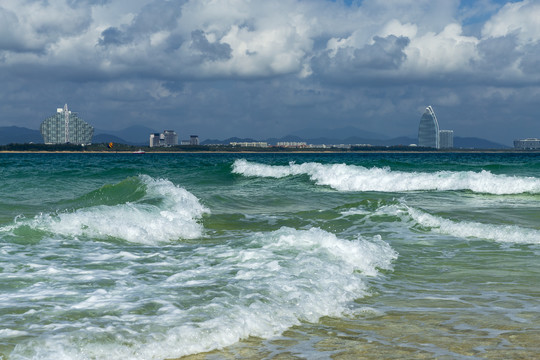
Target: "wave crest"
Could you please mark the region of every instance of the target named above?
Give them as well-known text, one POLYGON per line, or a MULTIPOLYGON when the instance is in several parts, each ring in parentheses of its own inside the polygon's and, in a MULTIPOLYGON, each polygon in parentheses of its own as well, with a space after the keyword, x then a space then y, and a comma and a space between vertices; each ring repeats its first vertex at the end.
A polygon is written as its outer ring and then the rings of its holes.
POLYGON ((366 210, 361 208, 357 209, 351 209, 342 212, 342 216, 353 216, 360 215, 364 216, 368 219, 371 217, 389 216, 396 217, 409 228, 419 226, 428 231, 460 238, 469 239, 473 238, 494 241, 500 243, 529 244, 540 244, 540 230, 516 225, 511 225, 493 224, 468 221, 461 221, 453 220, 430 214, 422 210, 407 205, 403 203, 398 204, 384 205, 372 212, 366 210))
POLYGON ((388 168, 367 168, 360 166, 341 164, 306 163, 300 164, 291 163, 287 166, 276 166, 249 162, 243 159, 239 159, 234 162, 232 171, 243 176, 280 178, 293 175, 308 175, 316 184, 329 186, 339 191, 367 191, 390 192, 417 191, 427 191, 431 190, 444 191, 469 190, 474 192, 500 195, 525 193, 540 194, 540 179, 531 177, 522 177, 493 174, 489 171, 471 172, 439 171, 434 173, 393 171, 388 168))
MULTIPOLYGON (((96 205, 80 208, 72 212, 40 214, 32 219, 17 220, 12 229, 27 227, 31 229, 68 237, 76 237, 83 236, 100 239, 109 238, 117 238, 136 243, 152 244, 179 239, 192 239, 202 236, 203 227, 198 222, 202 215, 209 212, 193 194, 165 179, 154 179, 146 175, 142 175, 137 178, 138 186, 133 187, 133 193, 127 194, 127 199, 131 199, 135 192, 144 194, 135 196, 138 200, 132 202, 127 201, 113 205, 96 205)), ((103 189, 109 192, 113 192, 107 184, 103 189)), ((114 202, 120 202, 117 198, 114 202)))

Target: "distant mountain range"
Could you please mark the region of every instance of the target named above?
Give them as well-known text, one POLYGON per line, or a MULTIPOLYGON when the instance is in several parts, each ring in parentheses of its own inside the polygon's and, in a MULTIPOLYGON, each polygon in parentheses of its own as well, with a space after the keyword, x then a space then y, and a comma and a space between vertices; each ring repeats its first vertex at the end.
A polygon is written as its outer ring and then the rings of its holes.
POLYGON ((94 136, 93 143, 106 143, 110 142, 121 143, 131 145, 149 145, 149 137, 151 133, 155 133, 159 131, 143 126, 134 125, 124 129, 123 130, 113 131, 98 129, 94 129, 94 136))
POLYGON ((3 145, 11 143, 43 143, 43 138, 39 130, 34 130, 22 127, 12 126, 7 127, 0 127, 0 145, 3 145))
MULTIPOLYGON (((280 138, 271 138, 260 140, 233 137, 224 140, 210 139, 201 142, 202 145, 215 144, 228 144, 232 142, 244 142, 263 141, 273 145, 279 142, 305 142, 309 144, 325 144, 329 145, 348 144, 368 144, 379 146, 409 145, 417 142, 417 138, 404 137, 389 138, 383 135, 363 131, 352 126, 338 129, 305 129, 305 133, 313 136, 301 135, 301 130, 280 138)), ((148 144, 150 134, 157 131, 143 126, 132 126, 123 130, 111 131, 96 129, 92 143, 105 143, 109 142, 143 146, 148 144)), ((0 145, 12 143, 43 143, 43 139, 39 131, 17 126, 0 127, 0 145)), ((510 147, 491 141, 474 137, 454 137, 454 147, 468 149, 504 149, 510 147)))

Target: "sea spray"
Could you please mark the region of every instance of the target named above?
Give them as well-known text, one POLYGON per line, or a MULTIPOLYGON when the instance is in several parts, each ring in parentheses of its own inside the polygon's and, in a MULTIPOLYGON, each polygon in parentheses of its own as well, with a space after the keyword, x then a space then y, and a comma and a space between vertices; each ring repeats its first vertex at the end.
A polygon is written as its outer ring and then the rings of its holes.
POLYGON ((293 175, 308 175, 316 184, 329 186, 338 191, 367 191, 390 192, 417 191, 427 191, 431 190, 444 191, 469 190, 474 192, 500 195, 525 193, 540 194, 540 179, 531 177, 522 177, 502 175, 496 175, 484 170, 477 172, 468 171, 460 172, 451 171, 423 172, 411 172, 393 171, 389 168, 380 168, 374 167, 369 169, 361 166, 342 164, 324 164, 311 162, 298 164, 292 162, 286 166, 261 164, 239 159, 233 163, 232 172, 246 176, 280 178, 293 175))

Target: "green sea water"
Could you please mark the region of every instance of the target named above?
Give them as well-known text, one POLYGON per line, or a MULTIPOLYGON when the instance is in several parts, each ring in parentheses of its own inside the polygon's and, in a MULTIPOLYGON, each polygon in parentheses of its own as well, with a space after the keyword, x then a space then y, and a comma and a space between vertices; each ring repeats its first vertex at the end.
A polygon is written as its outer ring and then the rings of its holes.
POLYGON ((540 355, 540 154, 292 154, 0 154, 0 359, 235 359, 398 359, 530 359, 540 355))

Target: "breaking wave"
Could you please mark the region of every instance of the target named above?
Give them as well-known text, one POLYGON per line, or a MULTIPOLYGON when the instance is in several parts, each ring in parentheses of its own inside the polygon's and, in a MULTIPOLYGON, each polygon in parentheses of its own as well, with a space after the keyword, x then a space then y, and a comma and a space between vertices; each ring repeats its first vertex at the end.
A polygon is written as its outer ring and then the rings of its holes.
POLYGON ((2 229, 15 231, 27 228, 65 237, 78 237, 82 236, 101 239, 110 238, 117 238, 136 243, 153 244, 160 242, 178 239, 192 239, 202 236, 203 227, 198 222, 202 215, 209 212, 193 194, 165 179, 154 179, 146 175, 142 175, 136 178, 130 178, 118 184, 105 186, 74 201, 83 207, 70 212, 48 213, 39 214, 32 219, 17 219, 14 225, 2 229))
POLYGON ((540 194, 540 179, 532 177, 522 177, 502 175, 497 175, 485 170, 478 172, 469 171, 459 172, 452 171, 424 172, 411 172, 393 171, 388 168, 367 168, 360 166, 341 164, 324 164, 311 162, 300 164, 291 163, 286 166, 279 166, 254 163, 240 158, 234 162, 232 171, 243 176, 280 178, 293 175, 308 175, 316 184, 329 186, 338 191, 368 191, 387 192, 420 191, 432 190, 443 191, 469 190, 474 192, 500 195, 528 193, 535 194, 540 194))
POLYGON ((488 240, 503 243, 528 244, 540 244, 540 230, 514 225, 493 224, 468 221, 456 221, 433 215, 402 203, 400 204, 384 205, 372 212, 367 211, 361 208, 357 209, 351 209, 342 212, 342 216, 351 216, 360 215, 365 216, 367 220, 372 217, 379 217, 382 215, 396 217, 410 228, 419 226, 431 232, 467 239, 474 238, 488 240))
MULTIPOLYGON (((109 314, 107 328, 99 326, 100 317, 72 321, 70 331, 62 331, 62 323, 35 324, 42 327, 44 335, 17 346, 9 359, 155 359, 174 358, 224 347, 252 336, 267 338, 280 334, 287 329, 304 321, 315 322, 322 316, 338 316, 354 312, 357 307, 353 300, 367 296, 369 278, 379 276, 381 269, 392 270, 392 262, 398 254, 378 236, 371 239, 345 240, 318 228, 299 230, 285 227, 270 233, 255 233, 219 246, 199 246, 180 258, 172 256, 146 265, 145 269, 153 272, 140 279, 127 269, 129 274, 117 274, 127 281, 118 281, 113 288, 95 290, 86 294, 73 304, 56 304, 57 309, 64 308, 66 315, 87 311, 109 314), (177 270, 160 281, 149 284, 146 277, 157 277, 172 266, 177 270)), ((39 296, 36 288, 29 298, 39 296)), ((72 271, 66 281, 75 277, 72 271)), ((106 261, 116 261, 118 255, 106 261)), ((62 300, 73 298, 73 293, 62 300)), ((98 275, 86 272, 84 276, 98 275)))
POLYGON ((455 221, 432 215, 422 211, 409 207, 408 212, 413 219, 421 226, 429 228, 434 232, 464 238, 472 238, 485 239, 503 243, 530 244, 540 244, 540 230, 522 227, 515 225, 488 224, 476 222, 462 221, 455 221))

